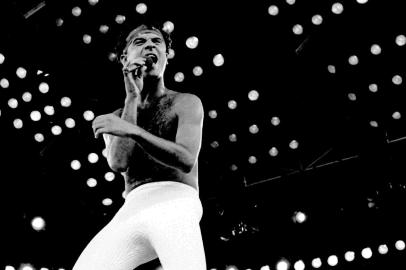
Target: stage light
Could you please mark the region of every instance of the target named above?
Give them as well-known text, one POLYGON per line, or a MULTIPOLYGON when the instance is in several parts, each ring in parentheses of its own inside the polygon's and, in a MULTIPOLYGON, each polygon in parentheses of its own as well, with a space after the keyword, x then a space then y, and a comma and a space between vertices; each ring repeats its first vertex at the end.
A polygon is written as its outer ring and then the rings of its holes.
POLYGON ((31 225, 33 229, 37 231, 44 230, 45 228, 45 220, 41 217, 34 217, 31 222, 31 225))
POLYGON ((378 248, 378 252, 383 255, 388 253, 388 248, 386 244, 382 244, 384 245, 380 245, 378 248))
POLYGON ((169 33, 173 32, 174 28, 174 24, 170 21, 166 21, 163 25, 163 26, 162 30, 168 33, 169 33))
POLYGON ((306 214, 300 211, 296 211, 293 217, 294 221, 298 223, 304 223, 302 222, 306 221, 307 217, 306 214))
POLYGON ((35 270, 33 266, 30 264, 21 264, 20 269, 21 270, 35 270))
POLYGON ((34 139, 38 142, 43 142, 44 140, 44 135, 40 133, 36 133, 34 136, 34 139))
POLYGON ((8 106, 13 109, 17 108, 18 106, 18 101, 14 98, 10 98, 8 101, 8 106))
POLYGON ((369 90, 374 93, 378 91, 378 85, 376 84, 370 84, 369 86, 369 90))
POLYGON ((254 156, 250 156, 248 160, 250 164, 255 164, 257 162, 257 158, 254 156))
POLYGON ((109 53, 108 57, 110 61, 114 62, 117 58, 117 55, 114 53, 109 53))
POLYGON ((259 129, 257 125, 254 124, 249 127, 249 132, 253 134, 257 134, 259 131, 259 129))
POLYGON ((107 25, 102 25, 99 27, 99 31, 104 34, 108 32, 109 28, 107 25))
POLYGON ((277 148, 276 147, 272 147, 269 151, 269 155, 273 157, 276 157, 277 156, 279 152, 277 148))
POLYGON ((379 55, 382 51, 381 47, 377 44, 373 44, 371 47, 371 53, 375 55, 379 55))
POLYGON ((79 170, 81 168, 81 164, 78 160, 75 160, 71 161, 71 168, 74 170, 79 170))
POLYGON ((350 65, 357 65, 359 62, 359 60, 357 56, 355 55, 353 55, 349 57, 348 61, 350 65))
POLYGON ((238 166, 234 164, 233 163, 230 167, 230 170, 233 171, 237 171, 238 170, 238 166))
POLYGON ((320 258, 316 258, 312 260, 312 264, 313 268, 320 268, 322 264, 321 260, 320 258))
POLYGON ((181 72, 177 72, 174 77, 174 80, 177 82, 181 82, 183 81, 185 77, 183 73, 181 72))
POLYGON ((203 72, 203 69, 199 66, 195 66, 193 69, 193 74, 196 76, 201 76, 203 72))
POLYGON ((137 3, 136 10, 139 14, 145 14, 147 11, 147 5, 143 3, 139 3, 138 5, 137 3))
POLYGON ((85 120, 90 121, 92 121, 93 120, 95 116, 93 112, 89 110, 85 111, 83 115, 85 120))
POLYGON ((210 144, 211 146, 211 147, 215 149, 219 147, 219 145, 218 141, 214 141, 210 144))
POLYGON ((396 241, 395 245, 396 249, 400 251, 405 249, 405 242, 403 240, 400 240, 396 241))
POLYGON ((236 142, 237 141, 237 137, 236 134, 230 134, 229 137, 230 142, 236 142))
POLYGON ((67 107, 71 106, 72 101, 71 100, 69 97, 63 97, 61 100, 61 104, 63 107, 67 107))
POLYGON ((226 265, 226 270, 238 270, 238 268, 234 265, 228 265, 227 267, 226 265))
POLYGON ((342 4, 338 2, 336 4, 335 2, 332 6, 332 9, 331 9, 334 14, 341 14, 343 12, 344 8, 342 4))
POLYGON ((198 45, 199 41, 197 37, 196 36, 192 36, 192 37, 187 38, 186 42, 186 46, 190 49, 195 49, 198 45))
POLYGON ((25 92, 24 94, 23 92, 22 99, 24 102, 30 102, 32 99, 32 94, 28 92, 25 92))
MULTIPOLYGON (((265 265, 261 267, 260 270, 270 270, 270 267, 267 265, 265 265)), ((278 270, 278 269, 277 268, 277 270, 278 270)))
POLYGON ((393 76, 392 80, 393 84, 398 85, 400 85, 402 82, 402 77, 400 75, 396 75, 394 76, 393 76))
POLYGON ((41 266, 40 270, 50 270, 48 268, 42 267, 41 266))
POLYGON ((68 128, 74 128, 75 126, 75 120, 71 118, 67 118, 65 121, 65 126, 68 128))
POLYGON ((290 268, 290 264, 288 260, 284 259, 281 259, 281 260, 277 262, 276 266, 276 270, 288 270, 290 268))
POLYGON ((295 262, 294 267, 295 270, 303 270, 305 269, 305 265, 303 261, 302 260, 298 260, 300 261, 295 262))
POLYGON ((21 129, 23 126, 23 121, 20 119, 15 119, 13 122, 14 127, 17 129, 21 129))
POLYGON ((294 34, 299 35, 303 34, 303 26, 299 24, 297 24, 293 26, 292 30, 294 34))
POLYGON ((102 200, 102 204, 106 206, 110 206, 113 202, 110 198, 106 198, 102 200))
POLYGON ((372 256, 373 255, 372 252, 371 248, 367 247, 367 248, 362 249, 361 254, 364 259, 370 259, 372 256))
POLYGON ((356 101, 357 98, 355 93, 348 93, 348 96, 349 100, 354 101, 356 101))
POLYGON ((404 35, 398 35, 395 40, 396 44, 399 46, 404 46, 406 43, 406 36, 404 35))
POLYGON ((44 112, 48 115, 50 115, 48 116, 54 115, 55 111, 54 107, 50 105, 46 105, 44 108, 44 112))
POLYGON ((107 172, 104 177, 105 177, 105 180, 109 182, 113 181, 115 178, 115 174, 112 172, 107 172))
POLYGON ((82 11, 80 7, 74 7, 72 10, 72 15, 76 17, 80 16, 82 11))
POLYGON ((271 5, 270 7, 269 5, 268 12, 271 16, 275 16, 279 14, 279 8, 275 5, 271 5))
POLYGON ((286 0, 286 3, 290 5, 291 5, 295 4, 296 0, 286 0))
POLYGON ((49 90, 49 85, 45 82, 41 82, 43 83, 40 83, 39 87, 39 91, 44 94, 48 92, 49 90))
POLYGON ((32 121, 39 121, 41 118, 41 113, 38 111, 32 111, 30 114, 30 119, 31 117, 32 121))
POLYGON ((395 112, 392 114, 392 118, 396 120, 400 119, 401 117, 401 116, 400 112, 395 112))
POLYGON ((376 127, 374 128, 378 127, 378 122, 373 120, 371 121, 370 122, 370 126, 372 127, 376 127))
POLYGON ((83 37, 83 42, 86 44, 90 44, 92 39, 90 35, 88 34, 84 34, 83 37))
POLYGON ((3 64, 5 60, 5 56, 4 55, 0 53, 0 64, 3 64))
POLYGON ((126 18, 124 15, 117 15, 115 18, 116 23, 121 24, 125 22, 126 18))
POLYGON ((315 25, 320 25, 323 21, 323 17, 321 15, 317 14, 313 16, 312 19, 312 23, 315 25))
POLYGON ((223 58, 222 54, 218 54, 214 56, 213 61, 214 65, 218 67, 223 65, 224 63, 224 56, 223 58))
POLYGON ((27 70, 26 69, 22 67, 18 67, 16 71, 17 76, 21 79, 24 79, 25 78, 27 74, 27 70))
POLYGON ((237 105, 237 102, 235 100, 232 100, 228 101, 228 108, 232 110, 236 109, 237 105))
POLYGON ((89 178, 86 183, 87 183, 88 186, 91 187, 91 188, 96 186, 97 184, 97 180, 93 178, 89 178))
POLYGON ((292 149, 297 149, 299 144, 296 140, 292 140, 289 144, 289 147, 292 149))
POLYGON ((60 126, 56 125, 52 127, 51 130, 52 134, 56 136, 61 134, 62 132, 62 128, 60 126))
POLYGON ((215 110, 210 110, 208 114, 210 118, 214 119, 217 118, 217 111, 215 110))
POLYGON ((90 153, 88 156, 88 161, 91 163, 95 163, 99 160, 99 156, 95 153, 90 153))
POLYGON ((344 255, 345 260, 349 262, 353 261, 355 258, 355 253, 352 251, 347 251, 344 255))
POLYGON ((9 265, 5 266, 5 270, 14 270, 16 269, 12 266, 9 265))
POLYGON ((364 4, 368 2, 368 0, 357 0, 357 3, 362 4, 364 4))
POLYGON ((56 21, 56 23, 57 27, 61 27, 63 25, 64 21, 62 18, 58 18, 56 21))
POLYGON ((328 257, 327 261, 328 265, 332 266, 336 266, 338 263, 338 257, 336 255, 332 255, 328 257))
POLYGON ((259 98, 259 94, 258 91, 254 90, 251 90, 248 94, 248 96, 249 100, 254 101, 255 101, 259 98))
POLYGON ((328 67, 327 68, 329 73, 334 74, 336 73, 336 67, 333 65, 328 65, 328 67))
POLYGON ((93 6, 97 4, 99 1, 100 0, 88 0, 89 4, 93 6))
POLYGON ((4 78, 0 80, 0 86, 5 89, 6 88, 10 87, 9 86, 9 81, 5 78, 4 78))
POLYGON ((280 123, 280 118, 275 116, 271 118, 271 124, 275 126, 278 126, 280 123))

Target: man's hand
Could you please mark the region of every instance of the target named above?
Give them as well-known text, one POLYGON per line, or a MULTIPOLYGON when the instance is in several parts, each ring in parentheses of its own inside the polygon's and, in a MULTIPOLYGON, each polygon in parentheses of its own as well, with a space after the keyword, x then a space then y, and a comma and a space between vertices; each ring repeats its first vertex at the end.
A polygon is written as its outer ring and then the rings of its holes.
POLYGON ((137 58, 133 59, 124 63, 123 70, 125 86, 126 90, 127 98, 138 98, 143 88, 143 74, 147 68, 145 64, 146 59, 142 57, 137 58))
POLYGON ((92 125, 93 131, 96 139, 102 134, 108 134, 123 137, 127 137, 131 135, 131 134, 137 126, 130 123, 120 118, 112 113, 109 114, 101 115, 95 118, 92 125))

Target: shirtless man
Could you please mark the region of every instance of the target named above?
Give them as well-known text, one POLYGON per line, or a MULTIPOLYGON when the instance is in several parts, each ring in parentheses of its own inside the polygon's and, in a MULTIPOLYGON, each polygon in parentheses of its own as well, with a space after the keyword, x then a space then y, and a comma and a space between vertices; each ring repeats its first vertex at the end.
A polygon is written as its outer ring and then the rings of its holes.
POLYGON ((124 108, 113 113, 99 116, 93 121, 93 129, 96 138, 103 136, 106 144, 108 165, 115 171, 121 172, 125 181, 125 202, 110 222, 95 236, 82 253, 74 266, 73 270, 132 270, 138 266, 158 257, 164 270, 206 270, 206 264, 203 243, 199 224, 203 211, 199 197, 198 178, 198 156, 201 144, 203 117, 203 108, 200 99, 192 94, 175 92, 166 88, 164 84, 164 75, 170 43, 167 33, 148 25, 141 25, 133 30, 126 38, 126 45, 119 59, 123 67, 123 74, 126 93, 124 108))

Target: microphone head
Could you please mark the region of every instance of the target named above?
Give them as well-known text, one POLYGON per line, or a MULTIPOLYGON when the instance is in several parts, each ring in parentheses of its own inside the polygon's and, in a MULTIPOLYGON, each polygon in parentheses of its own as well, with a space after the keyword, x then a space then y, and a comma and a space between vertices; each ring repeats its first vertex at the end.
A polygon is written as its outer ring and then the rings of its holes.
POLYGON ((146 57, 145 63, 145 67, 146 65, 147 69, 151 69, 153 64, 154 64, 154 59, 153 61, 152 57, 146 57))

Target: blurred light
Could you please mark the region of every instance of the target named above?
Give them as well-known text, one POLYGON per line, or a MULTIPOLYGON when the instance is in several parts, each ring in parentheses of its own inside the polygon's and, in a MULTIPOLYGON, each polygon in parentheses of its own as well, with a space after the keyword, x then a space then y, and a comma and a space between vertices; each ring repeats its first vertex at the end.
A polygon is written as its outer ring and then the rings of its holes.
POLYGON ((60 126, 56 125, 52 127, 51 130, 52 134, 56 135, 56 136, 61 134, 62 132, 62 128, 60 126))
POLYGON ((48 268, 42 267, 41 266, 40 270, 50 270, 48 268))
POLYGON ((404 35, 398 35, 396 38, 396 44, 399 46, 404 46, 406 43, 406 36, 404 35))
POLYGON ((250 156, 248 160, 250 164, 255 164, 257 162, 257 158, 254 156, 250 156))
POLYGON ((102 25, 99 27, 99 31, 104 34, 108 32, 109 28, 107 25, 102 25))
POLYGON ((297 35, 301 35, 303 33, 303 29, 302 25, 298 24, 294 25, 292 29, 293 33, 297 35))
POLYGON ((370 126, 374 127, 378 127, 378 125, 377 121, 370 121, 370 126))
POLYGON ((46 105, 44 108, 44 112, 48 115, 50 115, 48 116, 54 115, 55 111, 54 107, 50 105, 46 105))
POLYGON ((16 71, 17 76, 21 79, 24 79, 25 78, 27 74, 27 70, 26 69, 22 67, 18 67, 16 71))
POLYGON ((37 231, 43 230, 45 227, 45 220, 43 218, 39 217, 34 217, 31 222, 32 228, 37 231))
POLYGON ((286 0, 286 3, 290 5, 291 5, 295 4, 296 0, 286 0))
POLYGON ((279 11, 279 8, 275 5, 271 5, 270 7, 269 5, 268 12, 269 14, 273 16, 274 16, 278 15, 279 11))
POLYGON ((80 7, 74 7, 72 10, 72 15, 76 16, 76 17, 80 16, 82 11, 80 7))
POLYGON ((62 18, 58 18, 56 21, 56 25, 59 27, 63 25, 64 21, 62 18))
POLYGON ((61 100, 61 104, 63 107, 67 107, 71 106, 72 101, 71 100, 69 97, 63 97, 61 100))
POLYGON ((334 14, 341 14, 343 12, 344 8, 342 4, 338 2, 336 4, 335 2, 332 6, 332 9, 331 9, 334 14))
POLYGON ((163 26, 162 30, 168 33, 169 33, 173 32, 174 28, 174 24, 170 21, 166 21, 163 25, 163 26))
POLYGON ((170 50, 169 48, 168 59, 173 59, 175 56, 175 51, 171 48, 170 50))
POLYGON ((270 156, 274 157, 278 155, 279 152, 277 148, 276 147, 272 147, 269 151, 270 156))
POLYGON ((174 80, 177 82, 181 82, 183 81, 185 77, 183 73, 181 72, 177 72, 175 75, 174 80))
POLYGON ((360 4, 364 4, 368 2, 368 0, 358 0, 356 1, 360 4))
POLYGON ((381 254, 386 254, 388 253, 388 249, 387 245, 383 244, 385 245, 380 245, 378 248, 378 252, 381 254))
POLYGON ((267 265, 263 266, 259 269, 262 270, 270 270, 270 267, 267 265))
POLYGON ((401 240, 397 240, 399 241, 396 241, 395 245, 396 249, 400 251, 405 249, 405 242, 401 240))
POLYGON ((395 112, 392 114, 392 118, 396 120, 400 119, 401 117, 401 116, 400 112, 395 112))
POLYGON ((357 98, 355 93, 348 93, 348 96, 349 100, 354 101, 356 101, 357 98))
POLYGON ((24 92, 26 93, 23 93, 22 98, 24 102, 30 102, 32 99, 32 94, 28 92, 24 92))
POLYGON ((359 62, 359 60, 357 56, 355 55, 351 56, 350 56, 348 60, 349 64, 352 65, 357 65, 359 62))
POLYGON ((198 45, 199 41, 197 37, 196 36, 192 36, 188 38, 187 38, 186 42, 186 46, 190 49, 195 49, 198 45))
POLYGON ((289 147, 292 149, 297 149, 299 144, 298 143, 296 140, 292 140, 289 144, 289 147))
POLYGON ((105 175, 105 180, 110 182, 114 180, 115 178, 115 174, 112 172, 107 172, 105 175))
POLYGON ((254 101, 255 101, 259 98, 259 94, 258 91, 254 90, 251 90, 248 94, 248 96, 249 100, 254 101))
POLYGON ((32 120, 33 121, 39 121, 41 118, 41 113, 38 111, 32 111, 30 115, 30 117, 32 120))
POLYGON ((95 153, 90 153, 88 156, 88 161, 91 163, 95 163, 99 160, 99 156, 95 153))
POLYGON ((117 55, 114 53, 109 53, 108 57, 110 61, 114 62, 117 58, 117 55))
POLYGON ((5 60, 5 56, 4 55, 0 53, 0 64, 3 64, 5 60))
POLYGON ((89 178, 86 183, 88 183, 86 184, 90 187, 95 187, 97 184, 97 180, 93 178, 89 178))
POLYGON ((219 143, 217 141, 213 141, 211 144, 211 147, 215 149, 219 147, 219 143))
POLYGON ((368 248, 364 248, 361 252, 362 257, 366 259, 370 259, 372 256, 372 252, 371 248, 367 247, 368 248))
POLYGON ((321 15, 317 14, 313 16, 312 19, 312 23, 315 25, 320 25, 323 21, 323 17, 321 15))
POLYGON ((345 260, 349 262, 353 261, 355 258, 355 253, 352 251, 347 251, 344 256, 345 260))
POLYGON ((88 0, 89 4, 94 6, 95 5, 100 1, 98 0, 88 0))
POLYGON ((295 211, 294 220, 298 223, 304 223, 302 222, 306 221, 307 217, 303 212, 299 211, 297 211, 296 213, 295 211))
POLYGON ((238 170, 238 169, 237 165, 233 164, 230 166, 231 171, 235 171, 238 170))
POLYGON ((95 116, 93 112, 89 110, 85 111, 83 115, 85 120, 90 121, 92 121, 93 120, 95 116))
POLYGON ((224 56, 223 58, 222 54, 218 54, 214 56, 213 61, 214 65, 218 67, 223 65, 224 63, 224 56))
POLYGON ((276 266, 276 270, 288 270, 290 266, 290 264, 286 259, 282 259, 278 262, 277 262, 276 266))
POLYGON ((201 76, 203 72, 203 69, 199 66, 195 66, 193 69, 193 74, 196 76, 201 76))
POLYGON ((34 136, 34 139, 38 142, 43 142, 44 140, 44 135, 40 133, 36 133, 34 136))
POLYGON ((375 55, 379 55, 380 54, 382 50, 380 46, 377 44, 373 44, 371 47, 371 53, 375 55))
POLYGON ((43 82, 41 83, 40 83, 39 87, 39 91, 44 94, 48 92, 49 90, 49 85, 47 83, 43 82))
POLYGON ((328 68, 328 71, 332 74, 336 73, 336 67, 333 65, 328 65, 327 70, 328 68))
POLYGON ((237 102, 234 100, 230 100, 228 103, 228 108, 232 110, 235 109, 236 109, 237 105, 237 102))
POLYGON ((322 264, 321 260, 320 258, 316 258, 312 260, 312 266, 315 268, 320 268, 322 264))
POLYGON ((258 126, 254 124, 255 125, 251 125, 249 128, 249 132, 253 134, 257 134, 259 131, 259 130, 258 126))
POLYGON ((117 15, 115 19, 116 23, 120 24, 124 23, 124 22, 126 19, 126 17, 122 15, 117 15))
POLYGON ((83 37, 83 42, 86 44, 90 44, 91 43, 91 39, 92 39, 90 35, 86 34, 84 34, 83 37))
POLYGON ((12 266, 7 265, 6 267, 5 265, 5 270, 14 270, 16 269, 12 266))
POLYGON ((399 75, 395 75, 392 79, 393 84, 398 85, 400 85, 402 82, 402 77, 399 75))
POLYGON ((208 114, 210 118, 214 119, 217 118, 217 114, 216 110, 210 110, 208 114))
POLYGON ((238 268, 236 266, 232 265, 228 265, 227 267, 226 265, 226 270, 238 270, 238 268))
POLYGON ((338 257, 336 255, 332 255, 328 257, 327 262, 330 266, 336 266, 338 263, 338 257))
POLYGON ((9 81, 5 78, 4 78, 0 80, 0 86, 3 88, 8 88, 9 86, 9 81))
POLYGON ((378 87, 377 84, 371 84, 369 85, 369 89, 371 92, 375 92, 374 93, 378 91, 378 87))
POLYGON ((106 206, 110 206, 112 204, 112 200, 109 198, 105 198, 104 200, 103 198, 102 204, 106 206))
POLYGON ((18 106, 18 101, 14 98, 10 98, 8 101, 8 106, 13 109, 17 108, 18 106))
POLYGON ((35 270, 33 266, 30 264, 21 264, 20 269, 23 270, 35 270))
POLYGON ((142 3, 139 3, 138 5, 137 3, 136 10, 139 14, 145 14, 147 10, 147 8, 146 4, 142 3))
POLYGON ((65 121, 65 124, 67 128, 71 128, 75 127, 75 120, 71 118, 67 118, 65 121))
POLYGON ((303 261, 302 260, 298 260, 300 261, 295 262, 294 267, 295 270, 303 270, 305 269, 305 265, 303 261))
POLYGON ((230 142, 236 142, 237 141, 237 137, 236 134, 230 134, 229 137, 230 142))
POLYGON ((81 163, 77 160, 73 160, 71 163, 71 168, 74 170, 79 170, 81 167, 81 163))

